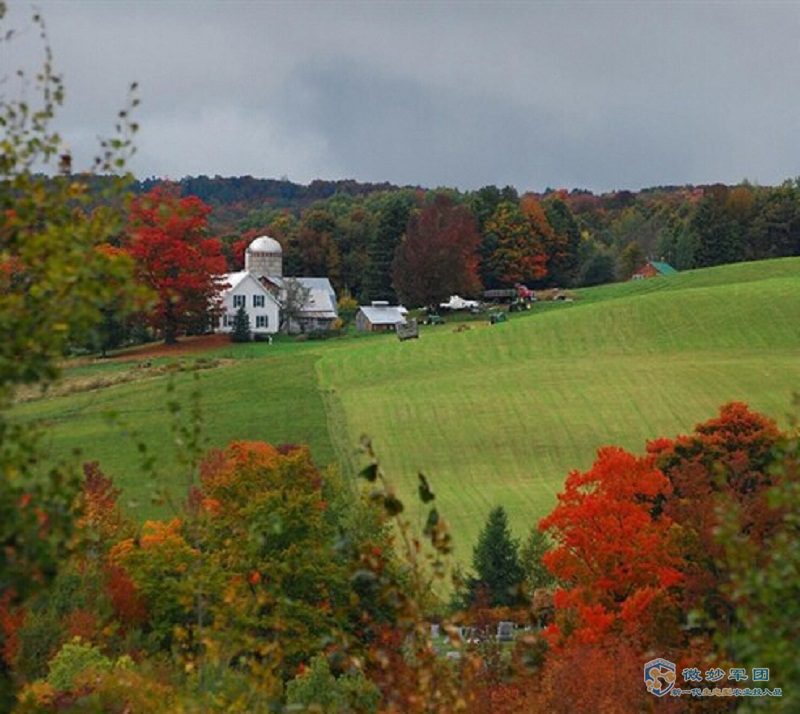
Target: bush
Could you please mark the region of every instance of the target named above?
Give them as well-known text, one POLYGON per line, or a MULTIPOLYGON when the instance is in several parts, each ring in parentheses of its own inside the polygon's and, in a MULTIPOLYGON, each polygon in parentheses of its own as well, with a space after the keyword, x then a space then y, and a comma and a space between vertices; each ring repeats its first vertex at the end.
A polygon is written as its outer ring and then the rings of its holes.
POLYGON ((318 655, 312 659, 309 667, 287 684, 287 702, 290 707, 303 706, 302 711, 320 711, 326 714, 343 714, 351 712, 370 714, 377 712, 380 696, 377 687, 360 672, 344 674, 337 678, 332 674, 326 656, 318 655))
POLYGON ((45 676, 47 672, 47 665, 53 655, 58 648, 64 634, 58 617, 52 610, 31 609, 26 612, 24 624, 18 633, 19 645, 19 650, 16 656, 15 669, 23 679, 34 680, 45 676))
POLYGON ((307 333, 309 340, 325 340, 341 336, 345 333, 344 329, 320 329, 318 330, 314 330, 307 333))
POLYGON ((50 672, 47 678, 48 684, 56 691, 69 691, 73 688, 75 677, 88 670, 94 670, 109 671, 112 667, 112 662, 99 651, 95 646, 76 641, 64 645, 50 663, 50 672))

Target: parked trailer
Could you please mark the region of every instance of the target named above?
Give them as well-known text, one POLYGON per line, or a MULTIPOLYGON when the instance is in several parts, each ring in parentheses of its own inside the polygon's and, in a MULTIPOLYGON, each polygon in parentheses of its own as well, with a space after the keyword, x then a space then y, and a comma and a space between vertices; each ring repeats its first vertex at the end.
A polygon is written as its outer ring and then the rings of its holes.
POLYGON ((517 301, 533 302, 537 299, 533 290, 529 289, 523 284, 518 283, 512 288, 487 290, 484 294, 484 300, 488 302, 499 302, 503 303, 517 301))
POLYGON ((419 335, 418 324, 416 319, 411 319, 404 322, 396 323, 395 328, 397 336, 400 341, 411 339, 418 339, 419 335))
POLYGON ((510 289, 494 289, 485 291, 484 296, 484 300, 487 302, 509 302, 517 297, 517 290, 512 288, 510 289))

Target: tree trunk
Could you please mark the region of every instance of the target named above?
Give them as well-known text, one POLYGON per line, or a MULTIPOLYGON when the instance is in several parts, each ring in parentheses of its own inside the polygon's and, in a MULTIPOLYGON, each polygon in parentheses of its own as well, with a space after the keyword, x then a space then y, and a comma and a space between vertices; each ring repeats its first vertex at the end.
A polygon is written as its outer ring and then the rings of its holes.
POLYGON ((177 320, 174 311, 174 306, 172 301, 167 301, 165 308, 164 342, 168 345, 177 344, 177 320))

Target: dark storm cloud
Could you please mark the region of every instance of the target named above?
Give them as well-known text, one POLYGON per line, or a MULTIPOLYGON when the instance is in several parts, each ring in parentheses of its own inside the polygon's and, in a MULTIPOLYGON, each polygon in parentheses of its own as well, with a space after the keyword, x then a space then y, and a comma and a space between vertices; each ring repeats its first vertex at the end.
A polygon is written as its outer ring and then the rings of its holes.
MULTIPOLYGON (((606 189, 674 183, 733 182, 746 178, 770 184, 800 173, 800 148, 795 136, 800 117, 796 88, 800 80, 800 6, 793 3, 617 3, 92 2, 43 2, 58 66, 66 76, 69 99, 62 126, 77 156, 88 156, 96 136, 107 132, 129 80, 140 80, 143 103, 137 117, 142 127, 133 168, 141 175, 205 174, 340 178, 473 188, 492 182, 542 190, 546 185, 606 189)), ((3 68, 17 66, 18 56, 4 49, 3 68)), ((12 2, 12 21, 20 21, 25 5, 12 2)), ((36 47, 32 36, 20 44, 36 47)))

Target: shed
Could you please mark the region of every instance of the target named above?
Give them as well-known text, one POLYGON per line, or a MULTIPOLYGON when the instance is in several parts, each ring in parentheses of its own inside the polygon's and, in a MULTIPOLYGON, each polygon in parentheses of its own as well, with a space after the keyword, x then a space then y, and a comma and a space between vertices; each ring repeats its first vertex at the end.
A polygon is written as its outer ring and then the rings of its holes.
POLYGON ((658 261, 647 261, 644 265, 631 275, 631 280, 671 275, 679 272, 667 263, 658 261))
POLYGON ((390 306, 388 302, 374 300, 370 306, 360 306, 355 318, 356 328, 361 331, 380 332, 394 331, 397 324, 405 322, 408 311, 404 306, 390 306))

